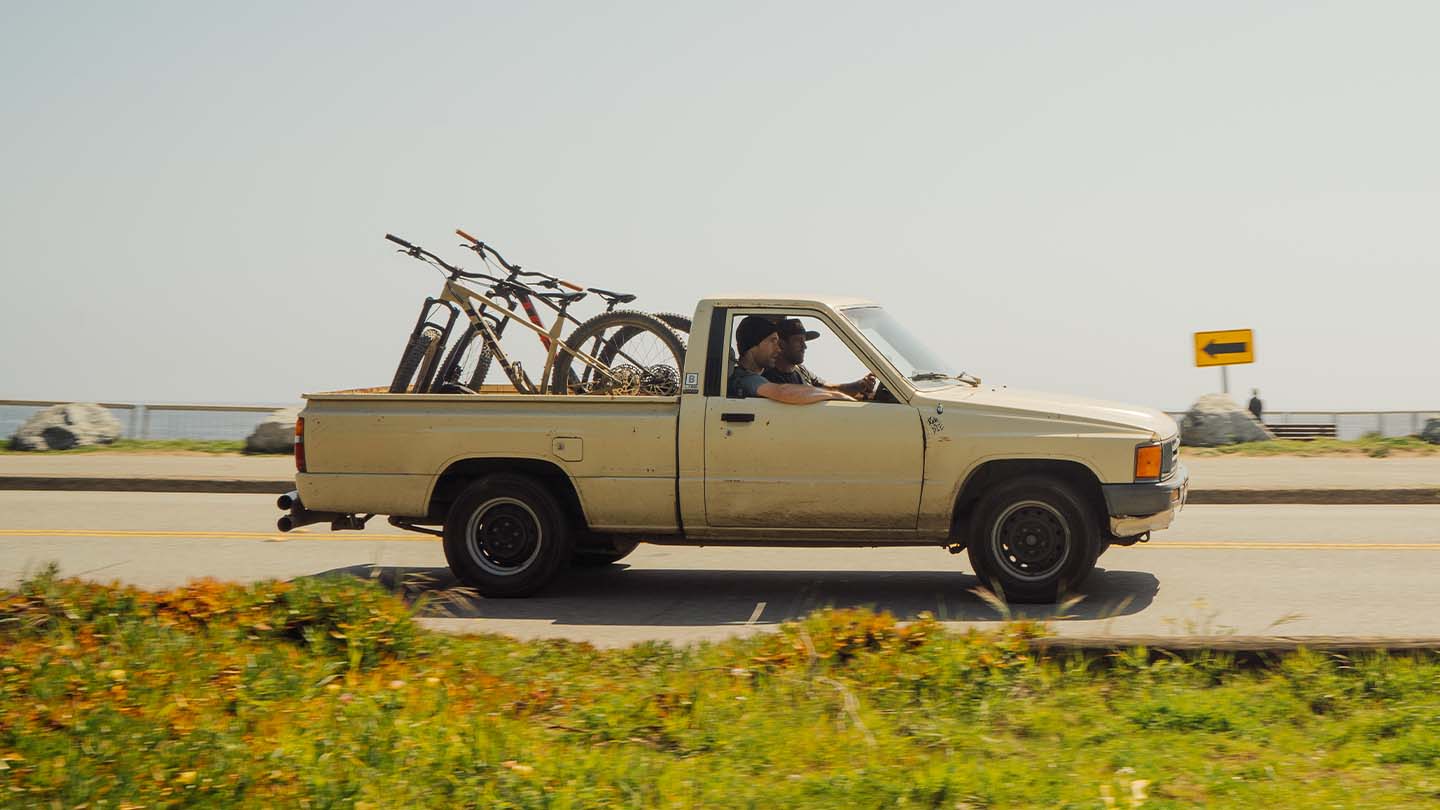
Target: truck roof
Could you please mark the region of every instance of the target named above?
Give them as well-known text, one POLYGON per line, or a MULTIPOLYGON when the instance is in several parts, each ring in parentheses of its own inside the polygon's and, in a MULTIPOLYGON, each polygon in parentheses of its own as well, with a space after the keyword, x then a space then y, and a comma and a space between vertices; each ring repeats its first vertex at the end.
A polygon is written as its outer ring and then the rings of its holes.
POLYGON ((801 307, 806 308, 821 307, 837 309, 858 306, 875 306, 874 302, 857 297, 809 294, 785 294, 740 292, 709 297, 700 300, 701 305, 728 307, 764 306, 769 307, 801 307))

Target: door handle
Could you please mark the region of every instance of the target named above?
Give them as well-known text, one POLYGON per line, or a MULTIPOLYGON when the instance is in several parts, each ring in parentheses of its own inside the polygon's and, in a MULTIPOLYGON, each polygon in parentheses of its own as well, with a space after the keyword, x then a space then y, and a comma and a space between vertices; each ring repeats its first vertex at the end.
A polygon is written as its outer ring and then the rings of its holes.
POLYGON ((753 422, 755 418, 754 413, 721 413, 721 421, 726 422, 753 422))

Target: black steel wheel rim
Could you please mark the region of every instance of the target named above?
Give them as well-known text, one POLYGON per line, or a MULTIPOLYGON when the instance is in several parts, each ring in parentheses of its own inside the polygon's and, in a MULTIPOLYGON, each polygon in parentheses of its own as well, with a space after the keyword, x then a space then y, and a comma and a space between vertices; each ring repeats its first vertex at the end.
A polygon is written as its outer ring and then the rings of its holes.
POLYGON ((1024 501, 1010 505, 995 522, 991 538, 992 550, 997 561, 1012 578, 1028 581, 1040 581, 1054 576, 1068 560, 1071 553, 1072 537, 1068 521, 1055 507, 1041 501, 1024 501))
POLYGON ((467 527, 466 538, 469 554, 479 567, 488 573, 502 577, 517 574, 529 568, 538 556, 544 539, 539 519, 533 510, 522 501, 512 498, 498 498, 488 501, 473 513, 467 527))

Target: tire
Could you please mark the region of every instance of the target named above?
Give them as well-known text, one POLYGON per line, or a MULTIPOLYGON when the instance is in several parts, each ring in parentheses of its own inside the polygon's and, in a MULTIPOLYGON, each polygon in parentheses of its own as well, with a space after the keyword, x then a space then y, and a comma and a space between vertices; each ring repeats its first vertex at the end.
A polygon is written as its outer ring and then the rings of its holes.
POLYGON ((1090 507, 1066 482, 1053 478, 1037 476, 1006 481, 985 494, 976 506, 967 549, 970 561, 981 581, 1003 599, 1013 603, 1052 603, 1079 584, 1094 567, 1101 539, 1090 507))
POLYGON ((596 568, 615 563, 632 553, 638 545, 638 541, 632 540, 616 540, 598 543, 593 545, 588 544, 575 547, 570 561, 572 566, 578 568, 596 568))
POLYGON ((668 326, 679 334, 688 336, 691 329, 691 319, 687 316, 671 313, 656 313, 655 317, 663 322, 668 326))
POLYGON ((467 354, 477 340, 481 340, 481 335, 472 325, 463 333, 447 354, 439 369, 436 379, 435 393, 460 393, 464 390, 446 386, 457 383, 478 394, 493 360, 493 354, 489 346, 482 346, 476 354, 467 354))
MULTIPOLYGON (((685 349, 684 343, 674 330, 655 316, 638 311, 616 310, 595 316, 577 327, 567 340, 567 346, 586 352, 598 337, 600 344, 599 354, 595 358, 612 369, 618 364, 643 366, 638 370, 650 378, 653 372, 663 372, 674 377, 674 393, 678 393, 679 372, 682 367, 685 349), (642 354, 626 357, 627 347, 637 347, 643 344, 643 348, 631 349, 642 354)), ((550 389, 552 393, 572 393, 572 389, 588 388, 597 376, 594 369, 562 352, 557 360, 550 389)), ((617 391, 616 393, 637 393, 638 391, 617 391)))
POLYGON ((561 505, 546 487, 530 477, 503 473, 488 476, 470 485, 453 503, 445 520, 443 545, 449 567, 459 580, 487 597, 525 597, 548 585, 572 555, 573 533, 561 505))
MULTIPOLYGON (((437 328, 426 327, 418 334, 412 334, 405 348, 389 389, 389 393, 405 393, 422 362, 432 357, 437 350, 442 334, 437 328)), ((417 381, 415 387, 417 391, 422 388, 421 381, 417 381)))

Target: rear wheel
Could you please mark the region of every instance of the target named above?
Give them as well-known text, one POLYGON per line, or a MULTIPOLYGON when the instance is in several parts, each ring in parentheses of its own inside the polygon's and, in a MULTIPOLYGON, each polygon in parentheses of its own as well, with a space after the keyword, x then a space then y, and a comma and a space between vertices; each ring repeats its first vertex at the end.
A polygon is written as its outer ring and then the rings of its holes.
POLYGON ((1073 588, 1094 568, 1099 539, 1090 507, 1068 484, 1057 479, 1037 476, 1002 483, 983 496, 975 511, 968 546, 969 561, 982 581, 1005 600, 1017 603, 1051 603, 1073 588))
POLYGON ((444 525, 444 549, 448 564, 457 578, 487 597, 525 597, 546 586, 571 557, 573 537, 562 507, 549 490, 531 477, 496 473, 469 486, 452 504, 444 525))
MULTIPOLYGON (((434 327, 427 327, 417 334, 412 334, 406 346, 389 389, 389 393, 405 393, 417 371, 423 365, 430 366, 427 361, 431 360, 438 351, 442 333, 434 327)), ((414 390, 418 392, 424 389, 424 380, 416 380, 414 390)))
POLYGON ((674 395, 679 393, 679 374, 683 363, 684 343, 672 328, 655 316, 637 311, 617 310, 596 316, 577 327, 565 344, 581 352, 598 352, 593 356, 612 372, 608 376, 589 365, 563 352, 557 358, 551 387, 552 393, 588 393, 674 395))
POLYGON ((447 354, 439 369, 435 391, 441 393, 480 392, 494 356, 480 333, 471 325, 461 336, 447 354))

